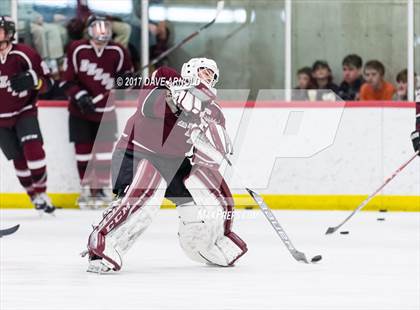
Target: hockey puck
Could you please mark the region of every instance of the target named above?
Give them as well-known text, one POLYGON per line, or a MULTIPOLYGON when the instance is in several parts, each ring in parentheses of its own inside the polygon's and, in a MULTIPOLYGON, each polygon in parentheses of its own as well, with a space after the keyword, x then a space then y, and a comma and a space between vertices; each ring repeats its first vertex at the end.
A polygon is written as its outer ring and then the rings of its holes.
POLYGON ((312 264, 313 263, 319 262, 322 258, 322 256, 321 255, 317 255, 315 256, 311 259, 312 264))
POLYGON ((251 210, 254 208, 251 206, 245 206, 245 209, 247 210, 251 210))
POLYGON ((378 211, 384 213, 387 212, 389 211, 386 209, 381 209, 378 211))
POLYGON ((385 221, 385 218, 377 218, 377 221, 385 221))
POLYGON ((349 231, 342 231, 339 233, 344 235, 345 234, 349 234, 349 231))

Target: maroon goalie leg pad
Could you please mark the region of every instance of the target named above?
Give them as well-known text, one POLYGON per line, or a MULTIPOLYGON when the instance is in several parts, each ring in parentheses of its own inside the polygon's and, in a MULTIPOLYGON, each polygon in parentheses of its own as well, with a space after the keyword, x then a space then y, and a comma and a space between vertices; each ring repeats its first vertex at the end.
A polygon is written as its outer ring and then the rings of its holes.
POLYGON ((106 260, 114 266, 113 269, 117 272, 121 267, 121 263, 117 262, 114 258, 107 254, 106 245, 106 236, 113 232, 125 222, 128 218, 141 209, 147 200, 154 194, 162 179, 160 174, 154 167, 154 166, 145 160, 141 160, 138 166, 136 174, 125 196, 119 205, 117 205, 109 212, 105 216, 91 234, 88 241, 88 250, 91 257, 95 255, 106 260))

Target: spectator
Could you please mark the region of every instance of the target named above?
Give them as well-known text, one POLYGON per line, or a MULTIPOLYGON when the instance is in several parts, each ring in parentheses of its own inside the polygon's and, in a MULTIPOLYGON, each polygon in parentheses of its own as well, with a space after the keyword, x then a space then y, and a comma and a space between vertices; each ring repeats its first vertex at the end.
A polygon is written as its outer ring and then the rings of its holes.
POLYGON ((312 75, 315 81, 317 90, 318 89, 327 90, 331 90, 335 93, 338 93, 338 87, 333 81, 332 73, 329 65, 326 61, 318 60, 313 64, 312 71, 312 75))
MULTIPOLYGON (((396 93, 394 97, 395 100, 402 101, 407 101, 408 99, 408 70, 404 69, 397 74, 396 78, 397 84, 397 88, 396 93)), ((415 84, 419 77, 418 77, 416 73, 414 73, 414 80, 415 84)))
MULTIPOLYGON (((148 23, 149 37, 149 43, 150 59, 154 59, 171 46, 173 42, 173 27, 168 21, 153 22, 148 23)), ((138 69, 140 65, 141 37, 141 2, 136 0, 132 0, 133 12, 127 17, 126 21, 131 25, 132 29, 130 40, 130 50, 132 55, 135 68, 138 69)), ((156 64, 155 69, 163 65, 167 65, 168 60, 167 57, 156 64)), ((151 4, 157 2, 151 0, 151 4)))
POLYGON ((346 100, 359 100, 359 95, 360 89, 364 82, 365 82, 362 75, 362 70, 363 62, 361 57, 355 54, 350 54, 345 57, 342 62, 343 80, 339 87, 339 95, 341 99, 346 100))
POLYGON ((364 67, 364 74, 366 82, 367 83, 363 84, 360 90, 360 100, 392 100, 395 90, 394 86, 389 82, 384 80, 385 68, 381 62, 377 60, 371 60, 366 63, 364 67))
MULTIPOLYGON (((50 69, 53 76, 57 77, 58 73, 58 62, 64 57, 64 51, 63 47, 64 45, 65 32, 64 28, 57 24, 45 22, 43 16, 39 12, 34 9, 34 4, 26 3, 19 4, 18 13, 19 26, 18 27, 21 36, 25 37, 25 31, 29 33, 28 39, 33 42, 27 42, 32 44, 45 62, 46 62, 50 69)), ((1 11, 10 12, 10 1, 1 1, 1 11)))
POLYGON ((307 100, 309 99, 307 90, 310 89, 314 89, 316 88, 314 78, 313 80, 312 73, 312 69, 309 67, 303 67, 297 71, 297 80, 298 84, 295 88, 295 91, 293 92, 292 99, 295 100, 307 100))
POLYGON ((313 80, 312 73, 312 69, 309 67, 303 67, 297 71, 298 86, 294 89, 312 89, 316 88, 314 78, 313 80))
POLYGON ((408 72, 406 68, 398 73, 396 77, 397 85, 396 93, 395 94, 394 99, 398 101, 406 101, 408 97, 408 84, 408 72))

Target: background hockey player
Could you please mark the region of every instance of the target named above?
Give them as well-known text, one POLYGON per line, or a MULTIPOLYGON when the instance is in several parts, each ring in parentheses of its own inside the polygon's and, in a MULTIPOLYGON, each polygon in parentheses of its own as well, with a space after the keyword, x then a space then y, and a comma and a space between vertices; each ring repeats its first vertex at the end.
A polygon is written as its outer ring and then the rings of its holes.
POLYGON ((13 161, 17 177, 29 196, 36 209, 41 210, 47 213, 52 213, 55 209, 46 193, 47 183, 47 175, 45 153, 43 147, 43 141, 37 117, 37 109, 36 104, 38 93, 46 91, 51 87, 52 83, 49 76, 49 69, 36 51, 26 45, 12 43, 15 33, 15 24, 9 16, 0 16, 0 23, 0 146, 7 159, 13 161))
POLYGON ((137 111, 129 120, 113 155, 113 175, 114 191, 119 197, 107 211, 90 236, 88 241, 89 265, 88 271, 101 272, 120 269, 122 265, 122 258, 141 233, 148 227, 165 196, 176 204, 179 216, 179 240, 182 248, 188 257, 197 262, 222 266, 230 266, 247 251, 246 245, 231 229, 232 221, 221 216, 203 216, 203 214, 216 214, 220 212, 233 211, 233 200, 229 189, 218 170, 225 157, 231 152, 231 145, 225 129, 225 120, 221 109, 214 101, 216 92, 214 87, 218 79, 219 71, 215 62, 205 58, 193 58, 183 66, 181 74, 184 79, 202 82, 195 86, 183 84, 180 88, 174 81, 182 77, 174 70, 166 67, 159 68, 151 77, 157 80, 166 79, 166 86, 150 86, 140 93, 140 103, 137 111), (185 156, 193 150, 191 158, 185 156))
POLYGON ((411 137, 413 145, 415 151, 418 151, 420 148, 420 90, 419 88, 416 92, 416 129, 411 135, 411 137))
POLYGON ((108 100, 110 91, 114 85, 114 76, 132 70, 132 65, 127 50, 120 45, 111 41, 112 35, 110 22, 102 17, 92 15, 87 22, 89 38, 73 42, 70 46, 67 53, 67 63, 64 75, 64 80, 61 84, 69 98, 69 122, 70 142, 74 142, 77 163, 77 167, 82 189, 78 203, 81 208, 89 206, 100 206, 107 200, 103 189, 109 187, 111 156, 117 130, 115 108, 113 100, 108 100), (88 165, 92 159, 92 164, 91 175, 86 174, 88 165), (101 124, 101 134, 97 134, 101 124))

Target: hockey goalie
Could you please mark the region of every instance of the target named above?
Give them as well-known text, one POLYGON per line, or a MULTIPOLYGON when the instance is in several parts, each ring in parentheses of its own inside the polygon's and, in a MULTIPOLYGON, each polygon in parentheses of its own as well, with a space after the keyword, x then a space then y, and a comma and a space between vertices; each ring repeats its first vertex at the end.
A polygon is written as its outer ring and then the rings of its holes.
POLYGON ((231 266, 248 251, 245 242, 232 231, 232 219, 227 219, 221 216, 210 216, 233 211, 234 205, 231 192, 219 171, 220 166, 232 151, 232 145, 225 129, 225 119, 219 105, 215 102, 216 92, 215 85, 218 81, 219 71, 214 60, 203 58, 193 58, 182 66, 181 74, 168 67, 161 67, 152 74, 152 81, 158 81, 145 87, 140 93, 139 105, 136 112, 129 119, 113 154, 112 163, 113 193, 117 195, 112 204, 108 207, 88 238, 87 251, 89 262, 88 271, 101 273, 121 270, 124 256, 137 239, 151 223, 165 196, 176 204, 179 220, 179 229, 178 233, 180 246, 188 257, 197 262, 219 266, 231 266))

